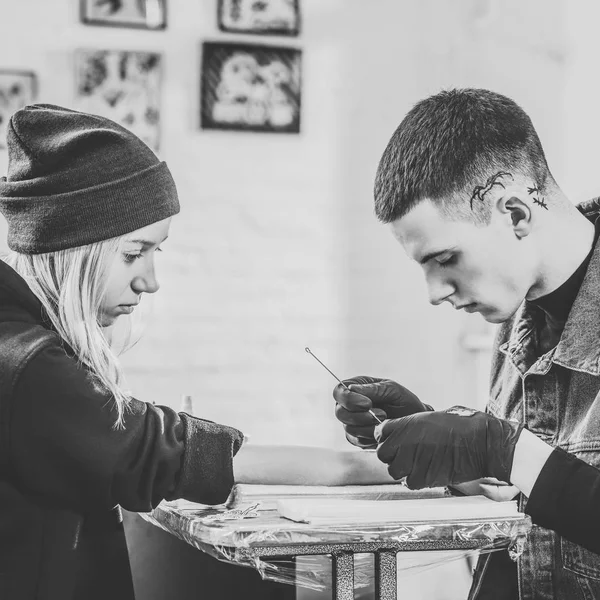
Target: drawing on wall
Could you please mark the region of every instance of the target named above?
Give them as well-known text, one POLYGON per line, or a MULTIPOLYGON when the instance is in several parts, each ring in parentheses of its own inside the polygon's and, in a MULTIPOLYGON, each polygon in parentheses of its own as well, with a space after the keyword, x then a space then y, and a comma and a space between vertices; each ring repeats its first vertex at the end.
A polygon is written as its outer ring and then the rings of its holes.
POLYGON ((244 33, 288 35, 293 36, 298 35, 300 28, 300 21, 299 0, 219 0, 218 11, 218 17, 219 27, 222 31, 244 33))
POLYGON ((29 71, 5 70, 0 68, 0 149, 6 148, 6 128, 9 120, 12 114, 19 109, 34 102, 37 92, 37 79, 34 73, 29 71))
POLYGON ((298 133, 300 129, 301 81, 301 52, 294 48, 241 44, 205 42, 203 48, 201 86, 201 127, 205 129, 224 129, 298 133))
POLYGON ((160 101, 160 76, 161 54, 133 51, 103 50, 85 50, 76 50, 76 109, 108 117, 132 131, 154 150, 159 149, 160 101))
POLYGON ((166 0, 80 0, 81 20, 84 24, 120 27, 128 27, 159 30, 166 28, 166 0))

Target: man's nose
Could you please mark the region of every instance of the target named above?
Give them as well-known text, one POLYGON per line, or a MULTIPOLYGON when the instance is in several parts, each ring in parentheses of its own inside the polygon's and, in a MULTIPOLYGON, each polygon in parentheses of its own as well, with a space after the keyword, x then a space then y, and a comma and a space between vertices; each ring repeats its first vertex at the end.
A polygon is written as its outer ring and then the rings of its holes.
POLYGON ((432 305, 437 306, 448 299, 455 291, 455 287, 448 282, 432 281, 428 281, 428 291, 429 301, 432 305))

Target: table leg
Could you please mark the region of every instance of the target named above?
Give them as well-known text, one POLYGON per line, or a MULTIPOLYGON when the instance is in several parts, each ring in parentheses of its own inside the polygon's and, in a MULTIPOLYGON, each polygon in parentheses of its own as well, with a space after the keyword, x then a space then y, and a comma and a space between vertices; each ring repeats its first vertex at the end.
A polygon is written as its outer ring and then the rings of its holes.
POLYGON ((375 596, 376 600, 397 600, 397 562, 396 551, 392 550, 383 550, 375 552, 375 596))
POLYGON ((352 552, 340 552, 332 555, 333 600, 354 600, 354 556, 352 552))

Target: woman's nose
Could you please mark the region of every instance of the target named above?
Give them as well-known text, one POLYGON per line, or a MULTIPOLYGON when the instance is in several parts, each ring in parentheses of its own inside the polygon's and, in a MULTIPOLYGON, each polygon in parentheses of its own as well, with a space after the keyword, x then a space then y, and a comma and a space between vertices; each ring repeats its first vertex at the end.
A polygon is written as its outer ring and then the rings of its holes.
POLYGON ((132 289, 138 293, 147 293, 151 294, 156 292, 160 289, 160 285, 156 276, 154 268, 150 268, 144 273, 137 276, 132 280, 132 289))

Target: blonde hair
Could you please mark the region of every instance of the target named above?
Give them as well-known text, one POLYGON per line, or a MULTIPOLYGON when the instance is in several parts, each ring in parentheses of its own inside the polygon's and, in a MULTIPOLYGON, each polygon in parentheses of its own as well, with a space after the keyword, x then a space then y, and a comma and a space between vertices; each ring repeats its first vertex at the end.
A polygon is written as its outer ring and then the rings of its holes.
POLYGON ((75 248, 34 255, 11 252, 5 257, 5 261, 20 274, 40 301, 54 329, 76 354, 79 362, 87 367, 97 388, 112 395, 118 415, 114 428, 124 428, 124 415, 129 405, 131 397, 122 386, 124 379, 119 360, 99 321, 100 308, 106 289, 107 278, 111 263, 121 250, 124 237, 119 237, 75 248))

